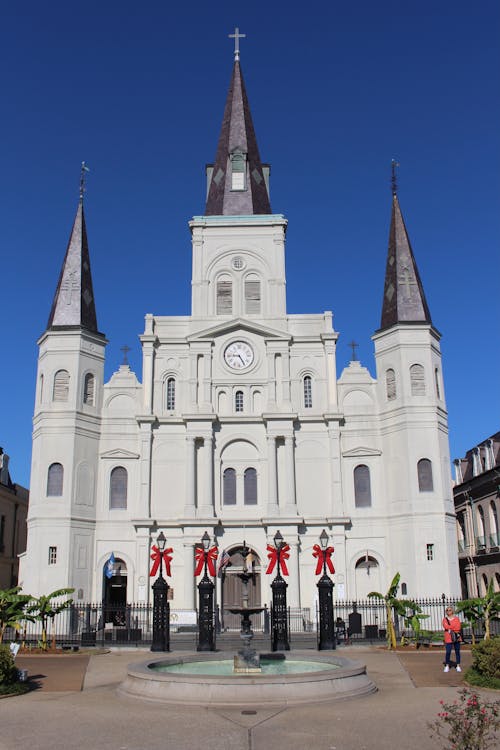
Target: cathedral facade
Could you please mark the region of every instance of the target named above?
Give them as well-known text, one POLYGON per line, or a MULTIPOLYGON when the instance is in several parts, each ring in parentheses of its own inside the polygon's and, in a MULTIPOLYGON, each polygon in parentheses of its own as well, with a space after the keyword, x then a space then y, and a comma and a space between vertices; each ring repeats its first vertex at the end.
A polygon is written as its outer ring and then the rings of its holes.
POLYGON ((35 596, 62 587, 75 587, 77 601, 149 602, 151 598, 150 554, 160 530, 173 550, 170 584, 173 590, 172 608, 190 611, 196 607, 195 548, 206 530, 233 562, 217 580, 217 601, 234 605, 243 540, 250 548, 256 583, 252 596, 257 603, 270 602, 270 576, 266 576, 267 549, 278 529, 289 546, 288 605, 313 608, 317 593, 313 548, 324 528, 334 549, 334 598, 356 600, 373 590, 385 590, 396 572, 401 572, 402 592, 412 598, 460 593, 445 400, 438 330, 434 328, 398 201, 394 190, 381 324, 374 335, 376 378, 354 358, 338 376, 332 312, 288 315, 285 294, 285 241, 287 218, 270 210, 269 167, 261 161, 240 66, 235 60, 215 161, 207 170, 207 196, 204 214, 192 218, 192 307, 190 316, 146 315, 142 338, 142 380, 125 363, 104 383, 106 337, 98 331, 82 192, 46 330, 40 338, 34 424, 27 553, 21 559, 20 583, 35 596), (114 592, 104 571, 112 554, 116 568, 114 592))

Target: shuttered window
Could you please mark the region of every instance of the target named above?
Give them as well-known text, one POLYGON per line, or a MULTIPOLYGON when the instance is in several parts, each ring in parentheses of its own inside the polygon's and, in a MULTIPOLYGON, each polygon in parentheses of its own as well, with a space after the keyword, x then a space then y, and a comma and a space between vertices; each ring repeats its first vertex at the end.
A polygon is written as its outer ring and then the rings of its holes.
POLYGON ((110 509, 126 509, 127 507, 128 474, 126 469, 122 467, 116 467, 111 471, 110 484, 110 509))
POLYGON ((175 408, 175 379, 171 377, 167 381, 166 407, 168 411, 173 411, 175 408))
POLYGON ((247 468, 244 473, 244 505, 257 505, 257 473, 255 468, 247 468))
POLYGON ((223 505, 236 505, 236 473, 233 468, 229 468, 224 470, 223 477, 223 505))
POLYGON ((217 314, 232 314, 232 282, 227 280, 222 280, 217 282, 217 306, 216 304, 217 314))
POLYGON ((83 398, 84 404, 94 406, 95 390, 95 380, 94 376, 90 373, 85 375, 84 386, 84 391, 83 398))
POLYGON ((395 400, 397 395, 396 390, 396 380, 395 373, 393 369, 388 369, 386 372, 386 393, 388 401, 395 400))
POLYGON ((312 408, 313 403, 312 402, 312 380, 311 376, 305 376, 303 382, 304 408, 312 408))
POLYGON ((54 463, 49 466, 47 481, 47 497, 57 497, 62 496, 63 490, 63 479, 64 473, 63 466, 59 463, 54 463))
POLYGON ((426 390, 425 387, 425 374, 424 367, 419 364, 415 364, 410 367, 411 394, 414 396, 425 395, 426 390))
POLYGON ((260 314, 261 302, 260 281, 256 280, 246 280, 244 285, 245 291, 245 310, 246 314, 260 314))
POLYGON ((235 394, 235 411, 238 412, 243 412, 244 406, 244 396, 242 391, 237 391, 235 394))
POLYGON ((372 502, 371 497, 371 493, 370 472, 368 466, 364 465, 358 465, 354 470, 354 481, 355 503, 355 507, 359 508, 370 507, 372 502))
POLYGON ((433 491, 433 485, 432 464, 429 459, 424 458, 419 461, 417 465, 418 479, 419 491, 422 492, 429 491, 433 491))
POLYGON ((59 370, 55 375, 54 379, 53 396, 53 401, 62 402, 67 402, 69 393, 69 373, 65 370, 59 370))

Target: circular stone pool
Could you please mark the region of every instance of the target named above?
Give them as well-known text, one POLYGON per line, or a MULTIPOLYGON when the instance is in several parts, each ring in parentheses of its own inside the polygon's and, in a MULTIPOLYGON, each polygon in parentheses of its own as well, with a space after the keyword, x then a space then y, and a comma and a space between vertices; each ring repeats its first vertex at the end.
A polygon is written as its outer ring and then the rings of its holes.
POLYGON ((366 673, 365 664, 334 655, 313 654, 309 652, 294 652, 293 656, 285 660, 261 659, 263 669, 262 673, 236 674, 232 672, 232 654, 207 655, 203 660, 197 655, 179 657, 170 656, 129 665, 127 677, 117 689, 120 695, 168 704, 222 708, 265 708, 323 702, 356 697, 373 692, 377 689, 366 673))

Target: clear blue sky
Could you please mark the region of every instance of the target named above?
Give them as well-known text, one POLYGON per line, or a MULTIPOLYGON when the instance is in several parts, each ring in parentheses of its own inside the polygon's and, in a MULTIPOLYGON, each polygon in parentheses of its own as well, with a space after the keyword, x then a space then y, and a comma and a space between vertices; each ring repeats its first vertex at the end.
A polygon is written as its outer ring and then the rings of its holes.
POLYGON ((106 377, 120 366, 122 345, 129 344, 131 365, 141 379, 140 335, 146 313, 165 315, 190 314, 191 255, 188 219, 204 211, 204 163, 213 161, 232 67, 232 42, 227 37, 237 24, 248 37, 241 42, 241 59, 262 159, 272 164, 271 199, 273 211, 288 216, 287 296, 290 313, 334 311, 334 325, 341 335, 338 346, 339 374, 350 359, 350 339, 358 340, 360 361, 374 374, 372 334, 379 327, 391 204, 389 181, 391 157, 399 160, 399 197, 435 325, 441 333, 452 459, 500 428, 499 267, 500 130, 500 6, 496 0, 316 2, 204 2, 131 1, 37 2, 3 3, 0 36, 2 154, 0 215, 1 285, 0 443, 11 456, 12 481, 28 486, 38 336, 44 331, 77 204, 80 162, 85 159, 90 166, 86 210, 99 329, 108 336, 106 377))

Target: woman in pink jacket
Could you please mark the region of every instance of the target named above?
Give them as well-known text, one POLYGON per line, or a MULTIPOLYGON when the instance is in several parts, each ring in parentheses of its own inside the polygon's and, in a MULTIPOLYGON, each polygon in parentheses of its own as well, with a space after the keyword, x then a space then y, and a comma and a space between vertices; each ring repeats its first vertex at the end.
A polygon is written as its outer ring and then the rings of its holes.
POLYGON ((456 668, 457 672, 461 672, 460 659, 461 629, 461 622, 454 612, 453 607, 448 606, 444 617, 442 623, 444 631, 444 639, 446 651, 444 671, 445 673, 449 672, 452 647, 454 647, 456 659, 456 668))

